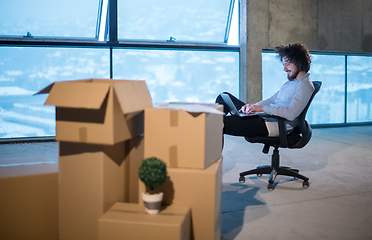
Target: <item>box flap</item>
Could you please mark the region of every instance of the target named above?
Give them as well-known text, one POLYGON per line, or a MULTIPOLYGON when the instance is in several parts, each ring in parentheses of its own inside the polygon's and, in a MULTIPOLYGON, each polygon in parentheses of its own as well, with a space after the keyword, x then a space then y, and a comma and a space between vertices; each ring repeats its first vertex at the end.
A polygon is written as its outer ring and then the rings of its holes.
POLYGON ((207 113, 211 113, 215 114, 224 115, 224 113, 217 109, 211 106, 204 104, 189 104, 183 103, 179 104, 173 103, 171 104, 160 104, 156 106, 159 108, 163 108, 175 110, 182 110, 193 113, 200 113, 204 112, 207 113))
MULTIPOLYGON (((54 85, 56 83, 54 82, 50 84, 44 88, 37 92, 32 95, 47 94, 48 94, 54 85)), ((85 79, 81 80, 72 80, 69 82, 86 82, 94 80, 92 79, 85 79)))
POLYGON ((34 94, 32 95, 44 94, 48 94, 54 85, 54 82, 50 84, 41 90, 37 92, 34 94))
MULTIPOLYGON (((62 82, 55 82, 53 86, 51 86, 48 97, 44 104, 47 105, 51 105, 60 107, 83 108, 99 109, 101 106, 109 90, 110 86, 110 82, 105 83, 103 82, 97 82, 93 83, 84 81, 66 81, 62 82)), ((49 86, 40 91, 48 91, 49 86)))
POLYGON ((121 80, 119 81, 113 81, 115 92, 119 102, 121 108, 123 113, 128 113, 132 112, 141 111, 147 108, 153 108, 151 97, 145 81, 133 80, 121 80))

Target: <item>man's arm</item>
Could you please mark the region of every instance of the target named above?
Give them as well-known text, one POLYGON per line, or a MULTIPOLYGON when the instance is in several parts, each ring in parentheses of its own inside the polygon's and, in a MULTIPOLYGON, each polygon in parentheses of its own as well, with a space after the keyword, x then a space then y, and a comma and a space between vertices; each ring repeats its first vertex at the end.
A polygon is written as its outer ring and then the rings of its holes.
POLYGON ((264 100, 258 102, 254 104, 247 104, 243 106, 242 107, 239 111, 240 111, 247 114, 251 112, 263 112, 264 110, 264 106, 272 104, 276 103, 275 102, 275 100, 279 91, 272 96, 271 97, 264 100))
POLYGON ((255 104, 255 105, 266 106, 270 105, 271 104, 275 104, 275 101, 279 92, 278 90, 276 93, 269 98, 266 99, 258 102, 256 103, 255 104))

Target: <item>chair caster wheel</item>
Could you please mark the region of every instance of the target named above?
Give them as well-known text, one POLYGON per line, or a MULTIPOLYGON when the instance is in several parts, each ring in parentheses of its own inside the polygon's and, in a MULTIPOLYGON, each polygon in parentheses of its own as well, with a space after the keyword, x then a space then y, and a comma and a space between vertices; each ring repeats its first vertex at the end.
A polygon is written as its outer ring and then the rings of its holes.
POLYGON ((267 187, 268 190, 270 191, 274 190, 274 184, 273 183, 269 183, 267 187))
POLYGON ((239 182, 242 183, 246 182, 245 181, 245 177, 244 176, 240 176, 239 178, 239 182))
POLYGON ((260 177, 263 175, 260 173, 258 173, 257 176, 260 177))
POLYGON ((308 188, 309 186, 309 182, 308 181, 304 181, 303 184, 302 184, 304 188, 308 188))

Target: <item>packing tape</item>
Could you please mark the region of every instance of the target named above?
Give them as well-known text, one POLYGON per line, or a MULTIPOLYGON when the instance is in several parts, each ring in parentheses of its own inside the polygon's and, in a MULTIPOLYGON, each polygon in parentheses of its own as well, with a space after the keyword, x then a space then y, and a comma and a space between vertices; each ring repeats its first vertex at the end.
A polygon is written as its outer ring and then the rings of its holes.
POLYGON ((170 110, 170 126, 173 127, 177 127, 178 125, 178 111, 176 110, 170 110))
POLYGON ((82 127, 80 128, 79 129, 79 141, 82 142, 87 142, 87 129, 86 127, 82 127))
POLYGON ((170 145, 169 152, 169 163, 170 167, 178 167, 177 150, 177 146, 175 145, 171 146, 170 145))

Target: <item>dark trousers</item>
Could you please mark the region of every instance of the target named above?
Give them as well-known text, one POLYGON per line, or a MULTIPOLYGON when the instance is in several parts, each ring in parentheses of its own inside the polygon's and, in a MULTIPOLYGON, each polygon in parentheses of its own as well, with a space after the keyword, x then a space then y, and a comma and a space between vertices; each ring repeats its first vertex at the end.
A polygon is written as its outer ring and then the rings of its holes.
MULTIPOLYGON (((258 115, 246 117, 240 117, 233 115, 224 116, 224 126, 223 133, 228 135, 241 136, 251 137, 258 136, 268 136, 268 132, 266 126, 265 121, 258 115)), ((238 110, 239 109, 246 104, 245 103, 229 93, 225 92, 224 93, 228 94, 238 110)), ((220 95, 216 99, 216 103, 222 104, 224 106, 224 110, 225 114, 229 113, 229 108, 224 101, 220 95)))

